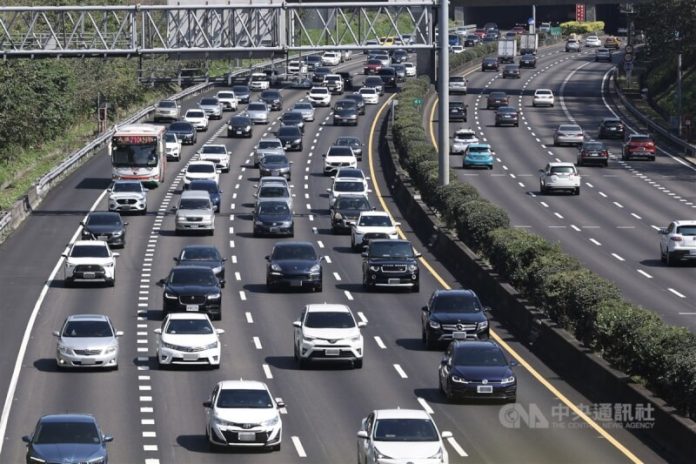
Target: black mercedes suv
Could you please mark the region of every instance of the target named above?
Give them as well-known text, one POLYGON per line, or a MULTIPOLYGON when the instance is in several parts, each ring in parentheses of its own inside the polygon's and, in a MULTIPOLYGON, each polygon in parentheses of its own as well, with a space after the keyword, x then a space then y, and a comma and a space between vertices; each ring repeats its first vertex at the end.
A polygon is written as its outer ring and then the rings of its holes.
POLYGON ((475 292, 467 289, 457 289, 455 290, 435 290, 431 296, 427 305, 422 307, 421 317, 422 327, 422 340, 426 345, 428 349, 434 349, 453 340, 453 334, 464 332, 467 337, 487 339, 489 335, 489 324, 485 312, 490 309, 483 306, 475 292))

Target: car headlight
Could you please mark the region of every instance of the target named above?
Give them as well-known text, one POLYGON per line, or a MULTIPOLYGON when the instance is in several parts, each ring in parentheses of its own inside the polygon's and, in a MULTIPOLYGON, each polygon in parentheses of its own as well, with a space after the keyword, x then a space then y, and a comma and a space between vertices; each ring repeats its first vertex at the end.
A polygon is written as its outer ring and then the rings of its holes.
POLYGON ((294 142, 292 143, 297 144, 301 143, 301 139, 296 139, 292 141, 294 142))
POLYGON ((429 459, 434 459, 441 460, 443 456, 443 450, 441 446, 436 453, 428 458, 429 459))
POLYGON ((307 335, 303 336, 303 341, 306 342, 313 342, 318 339, 316 337, 306 336, 307 335))
POLYGON ((209 300, 218 299, 222 296, 221 295, 220 293, 216 293, 208 295, 207 294, 207 299, 209 300))
POLYGON ((375 457, 378 459, 391 459, 391 457, 382 453, 379 449, 375 448, 375 457))
POLYGON ((277 272, 282 272, 282 269, 280 265, 276 264, 271 264, 270 268, 271 268, 272 271, 277 272))
POLYGON ((263 221, 255 221, 255 225, 259 226, 263 226, 264 225, 263 221))
POLYGON ((379 266, 374 265, 370 265, 372 266, 369 266, 370 271, 377 272, 379 270, 379 266))
POLYGON ((441 324, 439 322, 435 321, 430 321, 429 324, 431 328, 435 329, 439 329, 441 328, 441 324))
POLYGON ((278 416, 276 416, 272 418, 261 422, 261 426, 268 427, 277 425, 279 421, 280 420, 278 416))
POLYGON ((504 378, 501 380, 501 384, 505 385, 510 384, 515 382, 515 377, 513 376, 509 376, 511 377, 504 378))
POLYGON ((164 296, 167 299, 177 299, 178 297, 178 296, 172 293, 166 292, 165 291, 164 296))
POLYGON ((414 264, 409 264, 408 267, 409 272, 415 272, 418 268, 418 266, 414 264))
POLYGON ((165 348, 174 350, 178 350, 179 348, 178 346, 173 344, 162 341, 161 340, 160 344, 162 348, 165 348))
POLYGON ((234 425, 234 424, 223 419, 219 417, 215 416, 214 416, 213 420, 217 425, 222 426, 230 426, 234 425))
POLYGON ((214 349, 218 347, 218 341, 211 343, 202 347, 204 349, 202 350, 207 350, 214 349))
POLYGON ((250 131, 251 130, 251 126, 247 126, 243 129, 246 131, 250 131))
POLYGON ((115 237, 119 237, 123 235, 123 232, 121 231, 116 231, 112 233, 112 236, 115 237))
POLYGON ((117 350, 117 346, 113 345, 108 347, 104 350, 104 354, 111 354, 116 352, 117 350))
POLYGON ((59 344, 58 347, 58 351, 64 354, 72 354, 72 350, 69 348, 63 345, 59 344))
POLYGON ((321 266, 318 264, 316 264, 311 267, 309 272, 313 274, 318 273, 321 271, 321 266))
POLYGON ((488 327, 489 324, 487 320, 482 322, 481 321, 478 325, 479 330, 480 329, 484 329, 488 327))
POLYGON ((111 263, 107 263, 102 266, 105 268, 113 268, 114 266, 114 262, 109 262, 111 263))
POLYGON ((469 382, 465 379, 461 377, 453 375, 451 378, 452 381, 458 383, 468 384, 469 382))
POLYGON ((177 222, 184 222, 186 221, 186 217, 182 216, 177 216, 176 219, 177 222))
POLYGON ((96 458, 91 459, 93 460, 89 460, 88 459, 87 464, 103 464, 106 462, 106 458, 104 457, 100 457, 96 458))
POLYGON ((349 340, 351 343, 355 343, 360 342, 362 337, 359 335, 358 335, 349 339, 349 340))

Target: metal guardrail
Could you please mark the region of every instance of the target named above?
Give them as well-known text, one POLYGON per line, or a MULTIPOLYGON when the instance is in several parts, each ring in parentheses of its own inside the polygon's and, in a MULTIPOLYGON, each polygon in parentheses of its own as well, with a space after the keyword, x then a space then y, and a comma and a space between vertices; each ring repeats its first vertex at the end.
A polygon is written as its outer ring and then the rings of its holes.
POLYGON ((682 153, 688 156, 692 156, 696 155, 696 145, 691 144, 671 133, 671 132, 649 118, 637 109, 623 93, 617 83, 617 74, 615 69, 613 75, 615 89, 620 101, 629 111, 632 114, 644 124, 652 131, 659 134, 676 146, 682 149, 682 153))

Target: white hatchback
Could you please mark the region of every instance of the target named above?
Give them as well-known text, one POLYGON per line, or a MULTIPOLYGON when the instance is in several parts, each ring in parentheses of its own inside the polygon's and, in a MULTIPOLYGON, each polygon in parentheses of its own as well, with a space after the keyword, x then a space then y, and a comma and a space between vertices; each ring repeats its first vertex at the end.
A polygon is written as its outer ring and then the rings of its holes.
POLYGON ((221 348, 219 334, 225 333, 223 329, 215 329, 206 313, 171 313, 166 316, 161 327, 154 330, 157 335, 157 361, 160 366, 174 364, 208 365, 214 368, 219 368, 220 364, 221 348))

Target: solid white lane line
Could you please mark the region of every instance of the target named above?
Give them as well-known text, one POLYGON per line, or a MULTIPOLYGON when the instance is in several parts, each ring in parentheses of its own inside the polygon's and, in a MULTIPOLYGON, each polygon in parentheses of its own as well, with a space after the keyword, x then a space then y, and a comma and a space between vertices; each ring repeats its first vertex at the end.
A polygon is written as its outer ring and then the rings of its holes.
POLYGON ((640 269, 636 269, 638 270, 636 271, 645 277, 652 280, 653 276, 644 271, 640 269))
POLYGON ((377 344, 381 349, 385 349, 387 348, 383 341, 382 341, 381 337, 378 336, 374 336, 374 339, 377 344))
POLYGON ((296 436, 292 436, 291 439, 295 447, 297 453, 299 457, 307 457, 307 455, 301 443, 300 439, 296 436))
POLYGON ((454 438, 455 437, 451 437, 447 439, 447 440, 450 445, 460 457, 468 457, 468 455, 465 451, 457 442, 454 438))
POLYGON ((252 314, 249 312, 245 312, 245 315, 247 323, 251 323, 250 324, 254 322, 253 319, 252 314))
POLYGON ((268 364, 263 364, 262 367, 266 378, 269 379, 273 379, 273 375, 268 364))
POLYGON ((681 298, 685 298, 687 297, 676 290, 672 288, 668 288, 668 292, 669 291, 675 295, 681 298))
POLYGON ((253 338, 253 342, 256 348, 256 349, 260 350, 262 349, 262 345, 259 337, 255 336, 253 338))
POLYGON ((623 262, 624 261, 626 260, 617 254, 616 253, 612 253, 612 256, 618 260, 623 262))
POLYGON ((409 377, 407 375, 405 372, 402 367, 398 364, 393 364, 393 366, 401 378, 405 379, 409 377))
POLYGON ((418 397, 417 400, 421 405, 426 412, 431 415, 435 413, 434 412, 424 398, 418 397))

